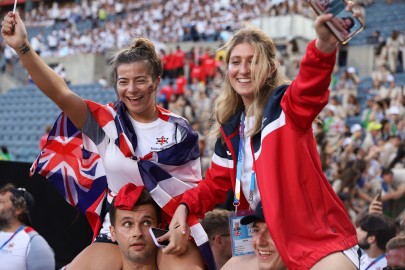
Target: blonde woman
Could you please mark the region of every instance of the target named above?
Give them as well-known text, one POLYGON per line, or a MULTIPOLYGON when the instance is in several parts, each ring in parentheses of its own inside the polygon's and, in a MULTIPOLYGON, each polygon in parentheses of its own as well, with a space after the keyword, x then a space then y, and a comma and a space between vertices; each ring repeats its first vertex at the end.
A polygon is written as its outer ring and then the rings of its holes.
MULTIPOLYGON (((185 192, 170 225, 171 230, 160 239, 170 239, 170 244, 162 252, 178 254, 186 250, 188 228, 185 221, 188 215, 193 214, 201 215, 210 210, 218 203, 225 200, 226 192, 232 189, 236 195, 234 204, 240 209, 255 209, 261 199, 268 229, 280 254, 288 269, 307 269, 350 270, 359 268, 359 258, 356 231, 342 203, 333 190, 323 174, 311 126, 314 120, 328 102, 330 78, 336 61, 337 40, 324 24, 332 19, 332 15, 323 15, 318 17, 315 23, 317 38, 309 43, 306 52, 301 61, 299 73, 294 81, 288 83, 279 70, 274 43, 266 34, 252 27, 246 27, 238 31, 226 45, 226 74, 221 93, 216 101, 215 114, 218 122, 216 146, 211 165, 206 174, 206 179, 200 182, 198 187, 185 192), (175 228, 180 225, 182 234, 175 228)), ((264 250, 261 259, 271 259, 271 253, 264 250)))

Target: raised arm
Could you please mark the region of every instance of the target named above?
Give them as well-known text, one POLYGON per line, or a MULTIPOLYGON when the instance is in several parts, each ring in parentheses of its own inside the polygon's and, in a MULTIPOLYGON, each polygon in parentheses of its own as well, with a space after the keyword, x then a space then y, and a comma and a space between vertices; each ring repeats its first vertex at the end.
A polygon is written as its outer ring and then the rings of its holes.
POLYGON ((315 118, 328 102, 329 94, 328 88, 331 78, 331 74, 335 65, 337 44, 337 40, 325 25, 325 22, 332 19, 332 14, 325 14, 318 17, 315 23, 315 27, 317 34, 317 39, 309 43, 306 52, 300 63, 300 69, 296 79, 295 79, 287 90, 282 102, 283 109, 286 113, 286 117, 296 126, 301 129, 307 129, 311 127, 312 123, 315 118))
POLYGON ((64 111, 77 128, 82 129, 87 113, 87 106, 84 101, 80 97, 70 90, 62 78, 43 61, 30 46, 27 36, 27 32, 25 26, 18 13, 9 12, 2 22, 1 34, 7 45, 14 49, 17 53, 23 65, 35 83, 43 93, 47 96, 63 111, 64 111))

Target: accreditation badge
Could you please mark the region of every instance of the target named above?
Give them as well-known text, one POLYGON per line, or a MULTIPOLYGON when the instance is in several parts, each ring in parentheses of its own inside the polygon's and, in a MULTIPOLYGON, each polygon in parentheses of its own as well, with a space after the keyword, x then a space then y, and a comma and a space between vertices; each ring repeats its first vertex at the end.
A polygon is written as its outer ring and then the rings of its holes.
POLYGON ((253 223, 247 225, 243 225, 239 222, 244 216, 249 215, 254 212, 250 210, 242 210, 235 213, 230 214, 229 219, 230 237, 231 235, 232 252, 233 256, 240 256, 255 253, 252 245, 253 223))

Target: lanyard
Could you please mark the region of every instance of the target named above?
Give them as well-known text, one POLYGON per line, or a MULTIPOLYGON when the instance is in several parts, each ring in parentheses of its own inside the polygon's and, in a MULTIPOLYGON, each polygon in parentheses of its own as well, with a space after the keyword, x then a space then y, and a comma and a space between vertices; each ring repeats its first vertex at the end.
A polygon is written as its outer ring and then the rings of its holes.
MULTIPOLYGON (((242 170, 244 142, 245 136, 244 137, 245 121, 245 116, 244 112, 242 112, 240 125, 239 132, 240 138, 239 143, 239 147, 237 161, 236 183, 235 184, 235 193, 233 205, 235 206, 235 212, 237 212, 237 209, 240 204, 241 181, 242 179, 242 170)), ((251 176, 250 186, 249 191, 249 196, 248 200, 250 205, 252 202, 255 189, 255 173, 253 172, 251 176)))
POLYGON ((380 260, 385 257, 385 254, 383 254, 381 255, 372 261, 365 270, 367 270, 372 266, 378 262, 380 260))
POLYGON ((3 244, 0 248, 0 250, 3 249, 4 246, 6 246, 6 244, 10 242, 16 234, 24 228, 24 227, 22 224, 11 236, 8 240, 4 243, 3 244))

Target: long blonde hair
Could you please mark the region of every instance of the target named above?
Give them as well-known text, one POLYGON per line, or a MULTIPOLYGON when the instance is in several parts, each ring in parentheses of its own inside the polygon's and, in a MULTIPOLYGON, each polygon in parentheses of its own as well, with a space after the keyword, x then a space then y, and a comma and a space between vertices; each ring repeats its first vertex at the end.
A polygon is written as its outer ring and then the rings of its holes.
MULTIPOLYGON (((253 85, 254 100, 249 109, 249 113, 254 116, 255 122, 253 129, 249 132, 249 136, 259 133, 261 128, 263 112, 266 104, 274 89, 282 84, 289 82, 285 76, 279 69, 280 64, 276 59, 276 48, 272 40, 264 32, 253 26, 247 25, 235 33, 235 34, 223 47, 226 51, 225 61, 228 68, 231 53, 234 47, 240 44, 245 43, 251 44, 254 50, 254 60, 251 65, 255 65, 255 73, 251 73, 253 85)), ((215 110, 216 124, 212 132, 219 138, 220 132, 219 125, 223 124, 229 121, 234 114, 238 111, 243 104, 242 99, 231 86, 227 70, 222 86, 221 91, 215 102, 215 110)))

